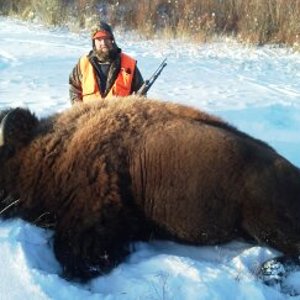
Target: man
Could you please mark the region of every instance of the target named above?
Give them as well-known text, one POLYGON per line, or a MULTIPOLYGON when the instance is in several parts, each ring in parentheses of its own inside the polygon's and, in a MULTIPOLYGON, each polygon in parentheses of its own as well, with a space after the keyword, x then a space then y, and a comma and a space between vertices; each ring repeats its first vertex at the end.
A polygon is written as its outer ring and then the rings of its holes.
POLYGON ((96 99, 100 100, 111 96, 127 96, 138 91, 144 82, 135 60, 121 51, 116 44, 114 36, 111 28, 106 22, 100 22, 98 26, 92 30, 92 42, 93 48, 88 55, 82 56, 71 73, 69 79, 69 85, 70 99, 72 104, 79 102, 84 102, 96 99))

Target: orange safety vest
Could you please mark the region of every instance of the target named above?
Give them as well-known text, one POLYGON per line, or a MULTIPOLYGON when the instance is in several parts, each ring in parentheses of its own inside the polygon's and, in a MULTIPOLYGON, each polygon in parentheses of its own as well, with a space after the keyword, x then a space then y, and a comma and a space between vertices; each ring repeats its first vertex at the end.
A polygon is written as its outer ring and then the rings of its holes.
MULTIPOLYGON (((121 52, 121 67, 115 82, 106 97, 115 96, 127 96, 131 94, 131 89, 133 77, 135 71, 136 65, 136 60, 125 54, 121 52)), ((91 100, 95 100, 104 98, 101 94, 97 82, 94 68, 90 62, 87 56, 80 57, 79 65, 82 76, 82 100, 85 102, 91 100)))

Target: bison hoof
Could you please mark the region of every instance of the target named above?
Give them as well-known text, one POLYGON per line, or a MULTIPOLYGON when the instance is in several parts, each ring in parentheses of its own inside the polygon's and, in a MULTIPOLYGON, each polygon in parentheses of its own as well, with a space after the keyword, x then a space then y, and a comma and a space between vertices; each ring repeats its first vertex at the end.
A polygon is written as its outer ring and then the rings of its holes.
POLYGON ((279 290, 283 293, 292 296, 300 295, 300 285, 299 281, 300 267, 300 256, 283 256, 274 258, 267 261, 263 263, 259 271, 258 275, 261 280, 268 286, 272 286, 279 290))

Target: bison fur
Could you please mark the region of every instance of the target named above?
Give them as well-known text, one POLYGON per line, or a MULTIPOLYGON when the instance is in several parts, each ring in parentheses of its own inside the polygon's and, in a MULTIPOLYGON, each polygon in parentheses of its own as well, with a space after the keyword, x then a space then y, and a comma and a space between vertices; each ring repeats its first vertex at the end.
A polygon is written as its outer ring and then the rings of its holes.
POLYGON ((3 142, 0 148, 0 207, 2 218, 19 217, 38 225, 54 230, 54 252, 62 266, 65 277, 85 280, 109 271, 126 258, 134 241, 147 240, 152 237, 197 245, 210 245, 227 242, 238 237, 251 238, 259 243, 271 246, 286 254, 299 254, 300 230, 300 171, 268 145, 240 131, 218 118, 203 112, 181 105, 131 97, 124 99, 115 99, 76 105, 64 112, 39 120, 27 110, 19 108, 10 111, 11 115, 6 119, 8 110, 0 114, 3 142))

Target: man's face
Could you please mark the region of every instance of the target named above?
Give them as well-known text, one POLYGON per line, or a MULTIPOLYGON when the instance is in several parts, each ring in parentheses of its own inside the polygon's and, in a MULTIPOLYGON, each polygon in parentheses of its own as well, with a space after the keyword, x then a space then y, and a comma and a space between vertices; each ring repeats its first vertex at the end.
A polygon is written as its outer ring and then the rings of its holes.
POLYGON ((96 50, 104 54, 106 53, 110 53, 108 52, 113 49, 113 40, 109 37, 106 37, 102 38, 96 38, 95 41, 95 46, 96 50))

